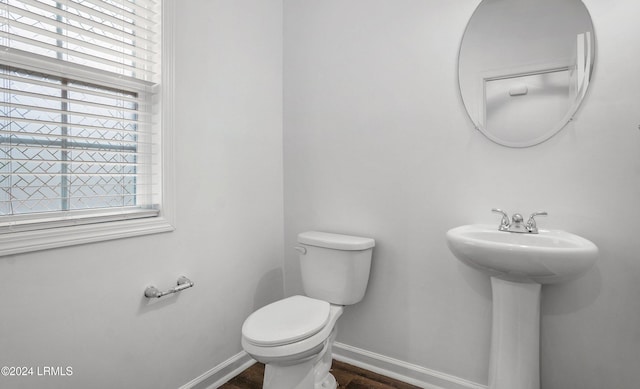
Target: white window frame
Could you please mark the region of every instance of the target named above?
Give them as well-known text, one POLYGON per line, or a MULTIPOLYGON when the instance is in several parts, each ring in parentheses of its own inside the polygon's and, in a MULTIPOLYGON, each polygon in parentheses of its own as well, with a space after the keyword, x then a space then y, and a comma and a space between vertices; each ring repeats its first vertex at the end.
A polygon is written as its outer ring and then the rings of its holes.
POLYGON ((174 52, 175 0, 162 0, 162 72, 160 97, 161 101, 161 128, 159 132, 161 139, 160 157, 161 187, 161 196, 162 202, 158 216, 146 218, 137 218, 129 220, 122 220, 122 215, 118 215, 116 220, 110 221, 108 216, 103 217, 99 223, 84 224, 80 218, 77 225, 56 227, 13 232, 0 234, 0 256, 11 255, 35 251, 116 239, 173 231, 175 215, 174 158, 174 52))

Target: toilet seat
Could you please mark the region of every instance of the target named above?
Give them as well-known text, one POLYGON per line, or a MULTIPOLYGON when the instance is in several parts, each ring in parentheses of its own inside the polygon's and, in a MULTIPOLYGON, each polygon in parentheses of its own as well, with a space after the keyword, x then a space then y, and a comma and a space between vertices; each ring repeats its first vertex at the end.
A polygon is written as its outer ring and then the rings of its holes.
POLYGON ((321 331, 328 323, 330 316, 330 306, 328 302, 298 295, 283 299, 268 305, 251 314, 243 324, 242 333, 244 340, 256 346, 263 347, 272 347, 285 345, 301 341, 311 337, 321 331))
POLYGON ((289 361, 299 361, 303 358, 317 354, 321 351, 334 328, 336 322, 343 312, 344 306, 329 304, 329 316, 325 325, 316 333, 304 339, 292 343, 275 346, 263 346, 257 345, 249 341, 245 334, 245 327, 243 324, 243 332, 241 342, 243 349, 256 360, 263 363, 289 363, 289 361))

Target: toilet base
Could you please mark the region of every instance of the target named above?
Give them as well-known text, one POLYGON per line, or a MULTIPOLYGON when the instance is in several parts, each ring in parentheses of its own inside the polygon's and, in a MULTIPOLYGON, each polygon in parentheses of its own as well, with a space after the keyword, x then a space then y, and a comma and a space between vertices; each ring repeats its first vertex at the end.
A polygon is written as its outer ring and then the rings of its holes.
POLYGON ((328 373, 326 379, 319 385, 319 387, 317 383, 315 389, 337 389, 338 385, 338 384, 335 378, 332 374, 328 373))
POLYGON ((332 362, 332 347, 336 334, 336 329, 334 327, 322 350, 319 354, 306 358, 296 363, 289 362, 285 364, 281 364, 274 362, 266 364, 263 385, 263 389, 336 389, 338 385, 336 379, 329 373, 332 362))

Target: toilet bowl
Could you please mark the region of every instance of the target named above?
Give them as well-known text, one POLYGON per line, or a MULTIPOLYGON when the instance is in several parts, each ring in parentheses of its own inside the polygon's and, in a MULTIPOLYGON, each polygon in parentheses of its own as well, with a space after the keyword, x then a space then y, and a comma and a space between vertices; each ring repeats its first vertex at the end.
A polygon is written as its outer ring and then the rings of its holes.
POLYGON ((332 347, 336 334, 336 323, 346 306, 359 302, 364 296, 369 277, 372 249, 376 243, 373 239, 314 231, 298 234, 298 244, 296 249, 300 254, 301 275, 306 296, 296 295, 277 301, 259 309, 246 319, 242 328, 242 347, 253 358, 265 364, 263 389, 337 389, 337 382, 330 372, 332 360, 332 347))
POLYGON ((335 324, 343 312, 343 306, 330 304, 324 301, 302 296, 293 296, 268 305, 253 313, 245 322, 242 329, 242 348, 256 360, 266 365, 263 389, 277 388, 282 389, 335 389, 337 385, 334 378, 329 373, 332 359, 331 348, 336 333, 335 324))

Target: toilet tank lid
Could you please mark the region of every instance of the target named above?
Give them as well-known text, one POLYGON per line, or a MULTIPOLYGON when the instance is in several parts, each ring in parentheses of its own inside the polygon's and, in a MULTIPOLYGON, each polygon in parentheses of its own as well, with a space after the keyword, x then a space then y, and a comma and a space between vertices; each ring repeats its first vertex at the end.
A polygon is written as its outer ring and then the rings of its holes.
POLYGON ((330 233, 315 231, 309 231, 298 234, 298 242, 302 244, 326 248, 341 250, 364 250, 375 246, 375 240, 371 238, 360 237, 354 236, 330 233))

